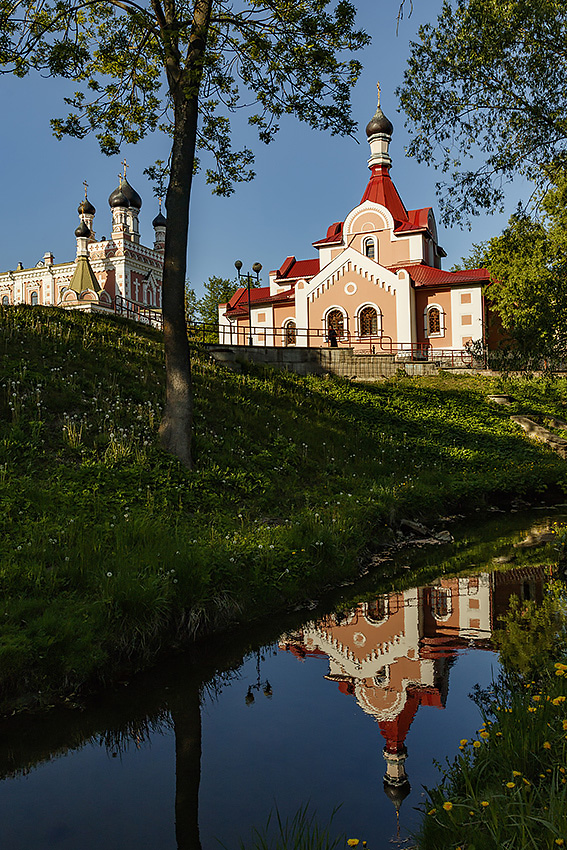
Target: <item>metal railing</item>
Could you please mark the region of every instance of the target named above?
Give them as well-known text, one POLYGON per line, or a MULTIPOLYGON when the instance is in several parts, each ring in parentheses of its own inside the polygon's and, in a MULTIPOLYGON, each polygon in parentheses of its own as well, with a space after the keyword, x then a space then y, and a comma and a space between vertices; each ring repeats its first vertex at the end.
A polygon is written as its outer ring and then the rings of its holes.
POLYGON ((114 314, 163 330, 163 318, 160 308, 146 306, 117 295, 114 300, 114 314))
MULTIPOLYGON (((247 347, 251 335, 255 346, 306 348, 313 347, 332 347, 325 329, 255 326, 199 322, 187 317, 187 329, 189 341, 199 344, 221 344, 247 347)), ((390 336, 384 334, 359 336, 344 331, 336 338, 337 348, 354 348, 357 354, 393 356, 401 362, 428 362, 449 368, 463 367, 470 368, 474 365, 474 356, 466 350, 442 349, 433 348, 429 342, 417 343, 395 343, 390 336)), ((114 302, 114 310, 116 314, 163 330, 163 320, 161 310, 136 303, 117 295, 114 302)))

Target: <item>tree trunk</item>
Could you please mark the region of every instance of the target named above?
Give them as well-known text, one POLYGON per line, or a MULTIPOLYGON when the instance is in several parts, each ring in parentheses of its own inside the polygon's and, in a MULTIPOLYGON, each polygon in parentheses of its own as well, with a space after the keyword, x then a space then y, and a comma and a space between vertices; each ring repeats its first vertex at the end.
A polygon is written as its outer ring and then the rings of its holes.
POLYGON ((165 18, 157 17, 163 27, 171 27, 166 36, 166 69, 174 110, 174 126, 169 185, 166 198, 167 224, 165 244, 162 305, 164 336, 166 379, 166 404, 159 430, 161 446, 174 455, 190 470, 193 464, 191 448, 193 413, 190 356, 185 315, 185 288, 190 199, 197 134, 199 103, 199 93, 211 11, 212 0, 195 0, 190 42, 184 70, 182 66, 176 39, 171 37, 175 29, 175 6, 170 2, 166 4, 165 18))
POLYGON ((186 99, 181 89, 177 96, 175 106, 175 125, 172 151, 170 179, 166 199, 167 219, 162 300, 166 379, 166 404, 159 430, 159 434, 162 447, 174 455, 188 468, 192 468, 192 454, 191 450, 193 413, 190 356, 185 316, 184 303, 190 196, 196 138, 198 110, 198 97, 186 99))

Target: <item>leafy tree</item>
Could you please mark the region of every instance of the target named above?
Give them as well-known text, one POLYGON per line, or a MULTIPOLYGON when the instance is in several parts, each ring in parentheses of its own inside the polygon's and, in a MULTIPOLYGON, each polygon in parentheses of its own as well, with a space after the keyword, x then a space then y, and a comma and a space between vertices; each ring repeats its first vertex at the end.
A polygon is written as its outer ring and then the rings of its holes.
MULTIPOLYGON (((217 326, 218 322, 218 304, 228 302, 239 286, 239 281, 226 279, 216 276, 210 276, 204 286, 204 294, 202 298, 198 300, 198 306, 199 320, 206 323, 217 326)), ((259 282, 252 278, 250 287, 254 288, 260 286, 259 282)))
POLYGON ((508 226, 501 235, 474 247, 472 254, 464 262, 465 267, 487 267, 491 274, 491 283, 486 292, 486 298, 499 316, 504 330, 508 332, 524 362, 544 358, 565 357, 567 350, 567 239, 566 220, 567 182, 563 178, 560 185, 548 190, 541 202, 541 215, 539 219, 532 218, 520 210, 510 218, 508 226))
POLYGON ((545 166, 554 163, 564 169, 567 152, 567 64, 565 60, 567 41, 567 4, 558 0, 446 0, 436 23, 421 26, 418 41, 412 43, 403 83, 397 92, 413 133, 408 152, 422 161, 435 164, 449 177, 438 185, 443 195, 443 217, 446 222, 461 221, 484 210, 502 210, 506 183, 517 174, 545 181, 545 166))
POLYGON ((162 300, 166 371, 166 405, 160 428, 162 445, 191 467, 192 404, 189 354, 184 309, 189 206, 197 146, 211 154, 213 166, 205 172, 216 193, 229 195, 235 181, 252 179, 252 153, 247 147, 235 152, 231 147, 229 115, 241 105, 254 104, 249 120, 265 143, 272 139, 282 116, 290 112, 311 126, 334 133, 351 134, 356 126, 350 115, 350 92, 362 67, 346 54, 368 44, 368 35, 354 28, 355 8, 349 0, 129 0, 20 0, 0 0, 0 69, 23 77, 33 68, 45 75, 60 76, 78 82, 78 90, 65 100, 71 109, 67 117, 53 120, 54 134, 81 137, 93 129, 104 153, 117 154, 122 142, 134 143, 158 127, 170 133, 172 140, 166 201, 168 226, 166 234, 162 300))

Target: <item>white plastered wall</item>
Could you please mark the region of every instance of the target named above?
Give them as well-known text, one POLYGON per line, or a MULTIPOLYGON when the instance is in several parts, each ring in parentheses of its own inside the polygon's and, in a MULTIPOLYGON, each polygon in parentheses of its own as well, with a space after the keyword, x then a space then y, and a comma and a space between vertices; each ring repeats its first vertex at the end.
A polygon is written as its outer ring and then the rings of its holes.
POLYGON ((451 290, 452 348, 459 350, 463 349, 462 337, 470 337, 475 341, 483 338, 482 315, 482 291, 480 286, 462 286, 451 290), (470 303, 461 303, 461 294, 470 294, 472 299, 470 303), (463 325, 462 318, 469 315, 472 317, 471 324, 463 325))

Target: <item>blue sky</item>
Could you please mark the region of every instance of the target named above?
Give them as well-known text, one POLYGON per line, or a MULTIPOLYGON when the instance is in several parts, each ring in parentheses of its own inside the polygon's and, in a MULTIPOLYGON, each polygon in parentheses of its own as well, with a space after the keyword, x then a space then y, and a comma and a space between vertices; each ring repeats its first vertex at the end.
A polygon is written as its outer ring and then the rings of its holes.
MULTIPOLYGON (((301 259, 317 256, 310 243, 325 235, 328 224, 341 219, 361 200, 369 175, 367 164, 369 151, 364 130, 376 107, 376 80, 381 80, 383 110, 395 126, 390 152, 394 161, 391 175, 407 208, 433 206, 439 218, 435 193, 436 171, 404 156, 408 135, 393 91, 401 81, 412 38, 421 22, 434 19, 441 4, 434 0, 417 0, 412 16, 404 18, 396 35, 397 0, 359 0, 358 24, 372 35, 372 44, 359 54, 365 70, 352 96, 353 113, 359 124, 358 141, 325 134, 287 118, 274 142, 267 147, 257 141, 240 117, 234 144, 244 141, 256 151, 255 181, 239 185, 229 199, 213 196, 201 173, 195 178, 191 203, 188 274, 198 294, 209 275, 234 276, 234 259, 242 259, 246 270, 258 259, 266 270, 277 268, 288 254, 301 259)), ((116 186, 121 159, 127 157, 129 181, 142 196, 141 233, 143 244, 153 243, 152 222, 158 207, 143 171, 148 164, 168 156, 170 139, 158 133, 134 146, 125 146, 118 157, 103 157, 94 139, 57 141, 51 134, 49 118, 66 114, 62 98, 70 90, 67 83, 31 75, 23 80, 2 76, 0 90, 2 122, 0 271, 14 269, 20 260, 27 267, 35 265, 49 249, 58 263, 74 259, 78 204, 83 196, 83 179, 89 183, 89 198, 96 208, 95 229, 97 237, 110 234, 110 214, 107 198, 116 186)), ((468 252, 472 244, 499 233, 516 206, 520 189, 512 186, 505 215, 474 218, 471 230, 440 228, 440 242, 447 252, 446 269, 468 252)))

